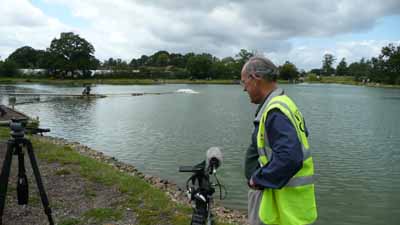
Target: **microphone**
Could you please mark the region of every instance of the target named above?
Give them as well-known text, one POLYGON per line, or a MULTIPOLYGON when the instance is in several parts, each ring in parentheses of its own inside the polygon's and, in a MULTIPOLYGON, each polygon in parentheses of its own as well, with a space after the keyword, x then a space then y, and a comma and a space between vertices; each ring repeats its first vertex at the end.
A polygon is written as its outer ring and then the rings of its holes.
POLYGON ((207 155, 206 153, 207 160, 208 170, 210 174, 214 174, 218 168, 222 165, 223 159, 223 155, 221 149, 218 147, 212 147, 207 150, 207 155))

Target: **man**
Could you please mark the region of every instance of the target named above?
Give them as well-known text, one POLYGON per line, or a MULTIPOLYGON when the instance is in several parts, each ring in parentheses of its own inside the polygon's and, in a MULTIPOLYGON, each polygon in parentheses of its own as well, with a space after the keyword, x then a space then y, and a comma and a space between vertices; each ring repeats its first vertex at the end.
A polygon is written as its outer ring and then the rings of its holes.
POLYGON ((82 95, 84 95, 89 96, 91 91, 91 89, 89 85, 87 85, 84 89, 82 93, 82 95))
POLYGON ((248 213, 250 225, 269 224, 299 225, 313 223, 317 217, 313 179, 313 160, 310 153, 307 137, 308 133, 303 117, 295 104, 277 85, 276 81, 278 73, 277 67, 269 60, 263 57, 252 57, 243 67, 241 75, 241 84, 249 96, 252 103, 259 104, 254 121, 255 128, 252 137, 252 142, 246 153, 245 164, 245 174, 250 188, 249 193, 248 213))

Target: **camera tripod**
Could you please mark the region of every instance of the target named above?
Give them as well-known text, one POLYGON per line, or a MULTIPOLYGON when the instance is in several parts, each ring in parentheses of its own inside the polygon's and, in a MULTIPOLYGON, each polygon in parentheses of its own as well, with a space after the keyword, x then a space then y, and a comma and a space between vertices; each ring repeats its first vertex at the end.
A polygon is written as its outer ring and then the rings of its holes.
MULTIPOLYGON (((3 225, 2 221, 9 179, 13 155, 18 155, 18 174, 17 191, 18 205, 24 205, 28 204, 29 194, 28 184, 25 167, 24 156, 24 147, 28 154, 37 185, 44 210, 44 211, 48 218, 49 224, 53 225, 54 223, 52 216, 48 198, 46 194, 40 173, 32 144, 30 140, 24 137, 25 131, 25 127, 24 120, 17 120, 13 119, 9 124, 11 131, 11 137, 7 143, 7 148, 0 178, 0 225, 3 225)), ((33 133, 40 133, 49 132, 49 129, 36 129, 34 128, 29 130, 33 133)))

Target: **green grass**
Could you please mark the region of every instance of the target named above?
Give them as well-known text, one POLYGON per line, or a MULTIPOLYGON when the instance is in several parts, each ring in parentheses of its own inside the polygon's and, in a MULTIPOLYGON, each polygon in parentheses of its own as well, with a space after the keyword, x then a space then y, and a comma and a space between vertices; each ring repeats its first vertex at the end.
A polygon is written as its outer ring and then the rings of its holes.
POLYGON ((320 76, 320 80, 316 80, 316 78, 312 79, 310 79, 307 77, 306 76, 305 82, 318 83, 330 83, 347 84, 358 84, 356 83, 358 82, 354 81, 354 77, 348 76, 320 76))
MULTIPOLYGON (((66 165, 73 164, 74 166, 71 172, 76 172, 85 178, 98 183, 108 186, 116 186, 126 197, 124 201, 120 203, 119 207, 126 208, 131 208, 137 216, 138 224, 149 225, 157 224, 161 221, 165 221, 165 224, 186 225, 190 223, 190 219, 191 209, 185 205, 181 205, 171 201, 167 195, 162 191, 153 187, 142 179, 138 177, 135 177, 119 171, 109 165, 79 154, 79 153, 66 146, 61 146, 39 140, 35 138, 31 138, 38 158, 50 162, 57 162, 66 165)), ((85 213, 84 218, 89 218, 102 220, 103 217, 110 216, 117 219, 122 215, 120 211, 111 211, 108 209, 94 209, 85 213)), ((0 128, 0 141, 4 141, 8 136, 8 128, 0 128)), ((68 219, 64 224, 72 224, 68 219)), ((94 194, 89 191, 88 196, 94 194)), ((223 222, 218 224, 225 225, 223 222)))
POLYGON ((96 192, 91 189, 87 187, 85 187, 85 189, 83 193, 85 197, 89 198, 93 198, 97 196, 96 193, 96 192))
POLYGON ((61 176, 62 175, 67 175, 71 174, 71 171, 69 169, 65 168, 61 168, 56 170, 55 175, 61 176))
POLYGON ((77 225, 81 223, 81 220, 80 220, 76 218, 66 218, 64 219, 63 219, 57 224, 62 225, 77 225))
POLYGON ((97 223, 97 224, 109 221, 117 221, 122 219, 123 215, 123 214, 122 210, 118 209, 104 208, 94 208, 96 209, 91 209, 85 212, 83 216, 85 220, 93 221, 97 223))
POLYGON ((35 206, 39 206, 40 203, 41 205, 41 200, 40 200, 38 195, 40 194, 38 193, 29 193, 29 204, 35 206))
POLYGON ((400 88, 400 85, 381 84, 377 85, 375 85, 375 83, 362 84, 364 83, 356 81, 355 82, 354 77, 350 76, 320 76, 320 80, 311 79, 313 80, 311 80, 307 78, 306 77, 305 82, 314 83, 332 83, 336 84, 355 85, 365 85, 371 87, 375 87, 394 88, 400 88))
MULTIPOLYGON (((160 79, 156 80, 150 79, 119 78, 109 78, 99 79, 95 78, 85 79, 65 79, 43 78, 32 78, 10 77, 0 77, 0 84, 15 84, 38 83, 42 84, 65 85, 75 85, 82 86, 86 84, 100 84, 123 85, 145 85, 168 84, 233 84, 237 84, 237 81, 232 79, 226 79, 222 80, 217 79, 213 80, 200 80, 178 79, 160 79)), ((353 77, 349 76, 321 76, 321 80, 311 80, 306 77, 305 82, 314 83, 331 83, 353 85, 363 85, 362 83, 355 81, 353 77)), ((400 85, 395 85, 381 84, 378 86, 373 85, 375 84, 367 84, 367 86, 378 87, 400 88, 400 85)), ((285 84, 290 82, 286 80, 279 80, 278 83, 285 84)))

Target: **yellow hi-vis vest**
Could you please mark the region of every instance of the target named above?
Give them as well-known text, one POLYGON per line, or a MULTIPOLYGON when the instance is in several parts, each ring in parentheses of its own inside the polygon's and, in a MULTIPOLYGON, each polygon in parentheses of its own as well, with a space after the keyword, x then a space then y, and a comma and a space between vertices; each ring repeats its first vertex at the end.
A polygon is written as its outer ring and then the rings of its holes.
POLYGON ((262 195, 259 207, 258 215, 261 222, 267 224, 300 225, 313 223, 317 217, 317 212, 314 189, 313 179, 314 171, 313 160, 309 150, 309 146, 305 131, 303 116, 293 101, 287 95, 273 96, 268 100, 264 104, 263 110, 259 125, 259 130, 257 136, 257 144, 259 156, 259 160, 261 167, 267 164, 273 153, 269 144, 265 130, 265 122, 268 116, 268 112, 273 109, 278 109, 289 119, 296 130, 298 138, 301 143, 303 152, 303 164, 302 169, 295 174, 288 182, 285 186, 280 189, 264 189, 262 195))

